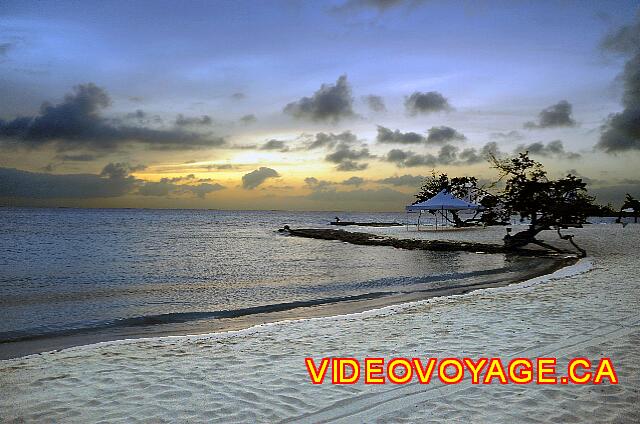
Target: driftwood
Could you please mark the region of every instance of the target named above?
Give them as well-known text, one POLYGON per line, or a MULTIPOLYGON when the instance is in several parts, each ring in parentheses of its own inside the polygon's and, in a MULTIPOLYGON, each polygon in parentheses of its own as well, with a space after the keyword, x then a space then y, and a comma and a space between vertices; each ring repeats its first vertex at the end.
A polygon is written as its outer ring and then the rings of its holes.
POLYGON ((356 226, 379 227, 384 227, 403 226, 404 224, 399 223, 395 222, 391 223, 377 222, 364 222, 342 221, 333 221, 329 224, 337 226, 356 226))
POLYGON ((539 256, 548 254, 547 251, 510 247, 503 245, 482 243, 433 240, 399 239, 367 233, 328 229, 292 229, 286 226, 278 231, 292 236, 326 240, 333 240, 345 242, 358 245, 387 246, 403 249, 414 250, 443 251, 458 251, 492 253, 516 253, 524 255, 539 256))

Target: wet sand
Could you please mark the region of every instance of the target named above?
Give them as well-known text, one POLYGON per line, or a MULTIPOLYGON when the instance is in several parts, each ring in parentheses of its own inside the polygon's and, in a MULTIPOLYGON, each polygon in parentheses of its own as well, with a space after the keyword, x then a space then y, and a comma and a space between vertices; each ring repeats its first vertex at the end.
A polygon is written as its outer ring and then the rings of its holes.
POLYGON ((640 418, 640 352, 637 347, 640 342, 640 267, 636 249, 640 242, 640 226, 598 225, 574 231, 592 256, 548 275, 510 286, 480 290, 457 296, 439 297, 350 315, 279 322, 237 331, 196 336, 154 338, 109 342, 0 362, 0 421, 39 422, 214 422, 499 422, 638 422, 640 418), (307 355, 316 358, 340 356, 367 357, 501 357, 505 361, 515 357, 557 357, 560 364, 580 355, 593 359, 610 356, 620 380, 620 385, 500 385, 472 386, 469 381, 446 386, 436 381, 429 385, 311 385, 303 362, 307 355))

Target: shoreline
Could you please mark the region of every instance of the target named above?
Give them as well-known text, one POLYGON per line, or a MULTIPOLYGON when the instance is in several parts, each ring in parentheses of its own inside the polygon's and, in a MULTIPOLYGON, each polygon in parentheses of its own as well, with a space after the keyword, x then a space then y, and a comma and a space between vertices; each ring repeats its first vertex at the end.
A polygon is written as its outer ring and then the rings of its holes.
POLYGON ((394 305, 347 315, 280 321, 239 330, 196 335, 159 337, 113 341, 15 359, 0 361, 0 386, 8 388, 0 399, 0 408, 8 421, 38 421, 46 417, 55 421, 78 422, 147 420, 257 422, 394 422, 498 421, 539 422, 541 417, 550 422, 636 422, 640 414, 636 401, 640 380, 637 344, 640 340, 638 263, 634 254, 640 235, 640 227, 605 226, 576 230, 591 255, 553 273, 502 287, 474 290, 469 293, 394 305), (556 357, 561 370, 572 358, 611 358, 621 384, 577 385, 473 385, 467 380, 455 385, 445 385, 436 379, 429 385, 351 385, 311 385, 304 358, 345 357, 358 358, 431 357, 498 357, 506 361, 519 357, 556 357))
MULTIPOLYGON (((109 325, 98 330, 89 328, 68 331, 67 334, 55 335, 29 336, 13 341, 4 341, 0 343, 0 361, 19 358, 81 346, 124 340, 130 340, 160 337, 209 334, 246 329, 259 325, 299 319, 318 318, 354 314, 386 307, 419 301, 465 294, 477 290, 507 286, 551 274, 558 270, 574 264, 579 260, 575 257, 556 255, 542 255, 538 252, 533 255, 522 255, 514 254, 515 261, 498 272, 459 279, 462 281, 446 287, 428 287, 424 289, 411 291, 373 292, 337 299, 329 298, 262 306, 248 309, 255 312, 231 311, 221 311, 194 313, 195 319, 186 319, 182 322, 163 322, 164 316, 138 318, 143 325, 109 325), (144 324, 145 320, 154 321, 154 317, 159 322, 144 324)), ((409 244, 404 240, 387 237, 385 243, 396 239, 406 249, 409 244)), ((371 234, 337 231, 341 233, 379 237, 371 234)), ((443 281, 455 281, 443 275, 443 281)), ((335 230, 319 230, 331 232, 335 230)))

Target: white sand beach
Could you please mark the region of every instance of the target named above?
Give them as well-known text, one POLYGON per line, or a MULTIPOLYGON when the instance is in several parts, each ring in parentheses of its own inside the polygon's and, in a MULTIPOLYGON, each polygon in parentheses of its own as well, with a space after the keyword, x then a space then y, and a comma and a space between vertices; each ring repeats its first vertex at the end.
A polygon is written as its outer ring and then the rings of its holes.
MULTIPOLYGON (((549 276, 502 288, 475 291, 466 295, 439 298, 346 316, 281 322, 228 333, 110 342, 0 362, 0 422, 280 422, 418 422, 435 421, 476 422, 640 422, 640 225, 600 225, 569 231, 590 256, 549 276), (371 357, 499 357, 503 358, 555 356, 564 365, 572 357, 611 358, 620 380, 619 385, 486 385, 472 386, 469 380, 446 386, 435 379, 430 385, 311 385, 303 359, 309 356, 315 358, 334 356, 371 357)), ((477 240, 499 242, 503 228, 421 235, 460 240, 470 236, 477 240)), ((558 238, 551 231, 546 239, 558 238)))

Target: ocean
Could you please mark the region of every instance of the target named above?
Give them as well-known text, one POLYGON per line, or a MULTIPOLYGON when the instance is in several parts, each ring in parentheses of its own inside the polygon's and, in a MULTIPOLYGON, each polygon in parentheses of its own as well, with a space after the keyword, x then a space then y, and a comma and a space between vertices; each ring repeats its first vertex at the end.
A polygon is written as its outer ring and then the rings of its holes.
MULTIPOLYGON (((376 305, 392 303, 393 296, 427 292, 431 289, 477 284, 477 278, 497 276, 514 266, 514 260, 503 255, 454 252, 405 251, 388 247, 357 246, 339 242, 288 237, 276 232, 286 224, 294 228, 325 227, 338 214, 343 220, 389 222, 403 222, 405 214, 313 212, 182 210, 0 208, 0 358, 52 348, 103 340, 161 334, 178 334, 234 327, 234 319, 243 319, 246 325, 256 323, 246 318, 277 313, 283 317, 304 315, 304 309, 325 305, 338 306, 341 312, 348 312, 361 301, 378 299, 376 305), (15 349, 20 344, 30 343, 26 349, 15 349), (66 341, 55 343, 50 341, 67 337, 66 341)), ((394 231, 406 231, 402 226, 394 231)))

